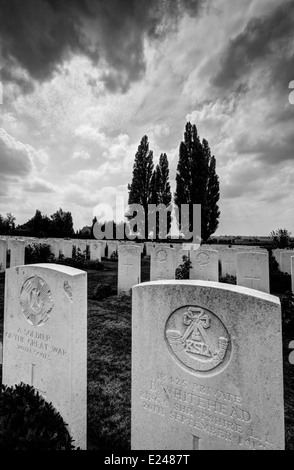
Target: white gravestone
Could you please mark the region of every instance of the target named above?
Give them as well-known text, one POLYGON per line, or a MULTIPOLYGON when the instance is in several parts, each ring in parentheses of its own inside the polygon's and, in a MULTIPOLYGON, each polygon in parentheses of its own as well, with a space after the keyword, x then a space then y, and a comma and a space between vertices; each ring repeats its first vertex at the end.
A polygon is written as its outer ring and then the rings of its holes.
POLYGON ((107 242, 108 254, 108 259, 110 259, 113 254, 113 253, 117 253, 117 242, 113 242, 109 241, 107 242))
POLYGON ((90 260, 95 261, 97 260, 101 262, 102 252, 102 245, 100 242, 96 241, 91 241, 90 244, 90 260))
POLYGON ((82 256, 86 258, 87 244, 85 241, 81 240, 74 240, 74 245, 76 249, 76 254, 78 253, 82 256))
POLYGON ((233 248, 226 248, 224 249, 219 250, 219 258, 221 266, 221 276, 223 277, 227 275, 234 276, 236 277, 236 270, 237 258, 236 256, 238 252, 239 251, 233 248))
POLYGON ((291 275, 291 258, 294 254, 294 250, 286 250, 280 252, 280 268, 281 272, 291 275))
POLYGON ((183 256, 185 256, 189 258, 190 250, 187 250, 183 249, 182 245, 180 246, 175 245, 176 255, 176 267, 178 267, 183 264, 183 256))
POLYGON ((100 244, 101 242, 101 257, 105 258, 103 257, 105 257, 105 253, 106 247, 107 244, 105 240, 97 240, 100 244))
POLYGON ((190 280, 200 280, 217 281, 219 280, 218 265, 218 252, 215 250, 211 250, 201 248, 197 250, 191 250, 190 255, 190 259, 192 264, 192 268, 190 271, 190 280))
POLYGON ((292 291, 294 294, 294 256, 292 256, 291 259, 291 283, 292 291))
POLYGON ((3 383, 11 386, 23 382, 34 386, 47 401, 52 403, 69 427, 69 431, 75 440, 74 445, 86 448, 86 418, 87 408, 86 404, 87 382, 87 276, 86 272, 69 267, 52 264, 36 264, 16 267, 6 271, 5 294, 3 361, 3 383))
POLYGON ((131 450, 223 450, 284 449, 283 361, 282 356, 281 312, 279 299, 271 295, 237 286, 207 281, 163 281, 144 283, 133 287, 132 324, 132 405, 131 450))
POLYGON ((269 293, 270 292, 269 279, 269 262, 268 253, 256 252, 238 252, 237 255, 237 285, 254 289, 269 293))
POLYGON ((118 246, 118 295, 122 295, 124 294, 129 295, 132 287, 137 284, 141 282, 141 250, 140 246, 134 245, 127 245, 123 244, 118 246))
POLYGON ((150 280, 175 279, 176 262, 177 262, 176 256, 177 254, 175 249, 170 247, 162 246, 160 244, 152 248, 151 252, 150 275, 150 280))
POLYGON ((50 239, 46 242, 50 245, 50 250, 52 254, 53 254, 56 259, 59 259, 60 251, 60 241, 58 240, 54 240, 50 239))
POLYGON ((0 272, 2 272, 6 270, 7 251, 7 241, 2 239, 0 239, 0 272))
POLYGON ((65 258, 72 258, 73 247, 72 242, 73 241, 67 240, 62 240, 60 243, 60 252, 64 257, 65 258))
POLYGON ((10 239, 8 243, 8 248, 10 251, 10 267, 14 267, 16 266, 23 265, 25 261, 25 250, 26 242, 22 240, 10 239))
POLYGON ((272 255, 273 255, 280 268, 280 254, 282 251, 286 251, 283 249, 273 249, 272 251, 272 255))

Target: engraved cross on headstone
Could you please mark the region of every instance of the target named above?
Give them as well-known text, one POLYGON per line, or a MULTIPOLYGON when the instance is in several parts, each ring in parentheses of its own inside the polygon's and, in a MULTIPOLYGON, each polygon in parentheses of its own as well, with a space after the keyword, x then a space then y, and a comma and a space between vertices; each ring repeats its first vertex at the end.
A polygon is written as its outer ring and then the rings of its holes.
POLYGON ((125 264, 124 262, 124 267, 126 267, 127 273, 126 275, 128 276, 129 274, 129 268, 133 268, 133 264, 128 262, 126 262, 125 264))
POLYGON ((38 391, 40 395, 42 395, 45 400, 46 398, 46 391, 42 391, 42 390, 37 388, 35 385, 35 378, 36 364, 31 364, 31 386, 32 386, 38 391))
POLYGON ((231 260, 227 260, 225 263, 226 269, 227 272, 231 272, 233 269, 235 263, 231 260))
POLYGON ((253 282, 256 281, 260 281, 260 277, 254 277, 253 272, 253 267, 251 270, 251 276, 244 276, 244 279, 252 281, 250 283, 250 287, 253 288, 253 282))

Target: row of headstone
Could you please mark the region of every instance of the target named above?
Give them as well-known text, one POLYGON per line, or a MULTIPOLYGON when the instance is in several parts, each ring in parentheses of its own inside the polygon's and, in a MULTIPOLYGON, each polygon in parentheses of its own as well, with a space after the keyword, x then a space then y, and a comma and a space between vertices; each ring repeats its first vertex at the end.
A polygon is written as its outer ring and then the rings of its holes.
MULTIPOLYGON (((269 293, 270 289, 269 282, 269 266, 268 253, 260 251, 254 252, 239 252, 236 250, 228 249, 221 252, 222 270, 229 271, 230 275, 235 275, 237 279, 237 285, 247 287, 269 293)), ((134 285, 141 282, 141 253, 140 248, 135 245, 123 245, 119 245, 118 254, 118 293, 124 293, 129 292, 134 285)), ((179 250, 161 245, 159 245, 151 248, 150 281, 163 280, 170 280, 175 279, 175 274, 179 261, 179 250)), ((190 259, 192 267, 190 270, 190 280, 196 280, 219 281, 219 255, 216 250, 202 249, 202 247, 198 249, 190 251, 190 259)), ((181 255, 185 252, 183 249, 181 255)))
MULTIPOLYGON (((19 239, 11 237, 6 237, 6 239, 0 237, 0 272, 4 272, 6 268, 7 252, 9 249, 10 253, 10 267, 16 266, 24 264, 25 256, 25 248, 31 244, 40 244, 40 243, 49 245, 51 252, 58 260, 61 254, 65 258, 72 258, 74 249, 83 256, 86 257, 87 245, 89 248, 90 260, 96 260, 101 261, 102 257, 105 257, 106 242, 93 240, 74 240, 52 239, 32 239, 34 238, 19 239)), ((117 248, 117 244, 115 244, 115 251, 117 248)), ((110 247, 110 253, 112 247, 110 247)))
MULTIPOLYGON (((242 287, 204 281, 157 280, 133 286, 132 329, 132 449, 164 450, 241 449, 284 449, 283 375, 280 301, 277 297, 242 287)), ((87 277, 85 272, 64 266, 49 264, 12 267, 7 272, 5 284, 3 383, 9 385, 25 382, 34 386, 59 412, 68 425, 76 445, 86 449, 87 379, 87 277)), ((129 253, 138 261, 141 250, 136 246, 119 246, 119 256, 130 277, 135 271, 135 263, 129 263, 129 253)), ((155 251, 159 273, 165 264, 169 270, 173 251, 160 248, 155 251)), ((202 255, 198 260, 202 270, 207 263, 207 250, 195 251, 192 256, 202 255)))

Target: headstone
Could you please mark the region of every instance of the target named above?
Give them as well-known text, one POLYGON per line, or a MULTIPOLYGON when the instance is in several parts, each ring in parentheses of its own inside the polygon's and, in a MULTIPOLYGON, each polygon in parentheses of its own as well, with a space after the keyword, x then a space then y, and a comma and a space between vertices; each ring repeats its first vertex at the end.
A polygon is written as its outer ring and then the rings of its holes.
POLYGON ((129 295, 132 287, 137 284, 141 282, 141 247, 136 245, 129 245, 123 244, 118 246, 118 295, 122 295, 124 294, 129 295))
POLYGON ((268 253, 256 252, 238 252, 237 255, 237 285, 246 287, 258 290, 269 293, 270 292, 269 281, 269 264, 268 253))
POLYGON ((60 251, 60 241, 50 239, 46 242, 50 245, 50 250, 52 254, 53 254, 56 259, 59 259, 60 251))
POLYGON ((221 276, 224 277, 227 275, 234 276, 236 277, 236 268, 237 260, 236 256, 238 252, 239 251, 233 248, 226 248, 224 249, 219 250, 219 258, 221 266, 221 276))
POLYGON ((272 254, 274 257, 279 266, 280 269, 280 253, 286 250, 279 248, 272 250, 272 254))
POLYGON ((179 245, 175 245, 176 255, 176 267, 177 267, 183 264, 183 256, 189 257, 190 250, 184 249, 183 250, 183 245, 177 246, 179 245))
POLYGON ((284 251, 281 251, 280 254, 280 268, 281 272, 287 273, 287 274, 291 275, 291 256, 293 256, 294 254, 294 250, 288 250, 284 251))
POLYGON ((162 246, 159 243, 157 246, 153 247, 151 252, 150 275, 150 280, 175 279, 176 261, 176 250, 173 248, 162 246))
POLYGON ((117 253, 117 242, 115 242, 107 241, 108 253, 108 259, 110 259, 113 254, 113 253, 117 253))
POLYGON ((61 240, 60 243, 60 252, 64 257, 65 258, 72 258, 73 247, 72 242, 73 241, 67 240, 61 240))
POLYGON ((10 386, 23 382, 34 386, 47 401, 52 403, 69 427, 69 431, 75 440, 74 445, 86 448, 86 418, 87 408, 86 404, 87 384, 87 276, 86 272, 65 266, 50 264, 34 264, 14 268, 6 270, 5 295, 3 362, 3 383, 10 386))
POLYGON ((76 253, 78 253, 84 257, 86 258, 87 247, 87 243, 83 240, 74 240, 74 245, 76 248, 76 253))
POLYGON ((98 240, 100 244, 101 242, 101 257, 105 258, 103 257, 105 257, 105 253, 106 247, 107 244, 105 240, 99 240, 98 240))
POLYGON ((291 259, 291 283, 292 291, 294 294, 294 256, 292 256, 291 259))
POLYGON ((132 326, 132 409, 131 450, 203 450, 284 449, 283 361, 282 356, 281 312, 279 298, 264 293, 227 284, 204 281, 160 281, 141 284, 133 287, 132 326))
POLYGON ((7 241, 2 239, 0 239, 0 272, 2 272, 6 270, 7 251, 7 241))
POLYGON ((10 251, 10 267, 14 267, 16 266, 23 265, 25 261, 25 250, 26 242, 23 240, 10 239, 8 243, 8 248, 10 251))
POLYGON ((190 279, 195 280, 203 280, 214 281, 218 282, 219 278, 218 269, 218 252, 215 250, 211 250, 201 248, 197 250, 191 250, 190 254, 190 258, 192 265, 190 272, 190 279))
POLYGON ((152 242, 145 242, 146 252, 146 256, 151 256, 151 252, 152 248, 154 245, 154 243, 152 242))
POLYGON ((95 261, 97 260, 101 262, 101 257, 102 245, 100 242, 96 241, 91 241, 90 246, 90 260, 95 261))

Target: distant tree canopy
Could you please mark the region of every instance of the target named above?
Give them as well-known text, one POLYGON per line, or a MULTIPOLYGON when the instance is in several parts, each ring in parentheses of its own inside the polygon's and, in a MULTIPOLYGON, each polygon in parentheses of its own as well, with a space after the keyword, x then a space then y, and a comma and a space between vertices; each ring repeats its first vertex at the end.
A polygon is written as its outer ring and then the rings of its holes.
POLYGON ((276 248, 286 248, 290 246, 291 240, 291 232, 290 232, 286 229, 278 229, 271 232, 270 235, 272 239, 273 246, 276 248))
POLYGON ((37 209, 34 216, 26 223, 21 227, 26 229, 32 236, 41 237, 71 237, 74 235, 73 222, 72 216, 70 212, 63 211, 61 208, 49 217, 46 215, 42 215, 41 211, 37 209))
POLYGON ((0 234, 4 234, 3 235, 7 234, 11 234, 14 232, 15 228, 15 223, 16 219, 11 213, 7 213, 5 218, 0 213, 0 234))
POLYGON ((192 216, 193 204, 201 204, 201 237, 205 243, 218 227, 220 213, 218 203, 220 195, 219 188, 219 179, 216 173, 216 164, 215 157, 211 153, 208 142, 204 139, 200 142, 196 126, 188 122, 185 127, 184 140, 181 142, 179 150, 179 158, 176 177, 176 190, 174 196, 174 200, 179 209, 180 218, 181 220, 181 204, 189 204, 190 208, 189 215, 190 219, 190 230, 192 230, 192 216))

